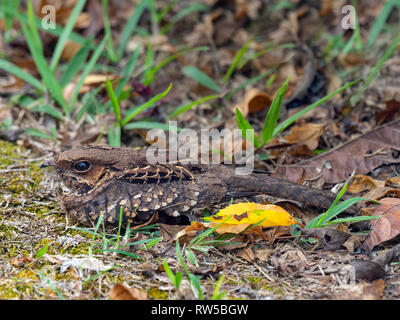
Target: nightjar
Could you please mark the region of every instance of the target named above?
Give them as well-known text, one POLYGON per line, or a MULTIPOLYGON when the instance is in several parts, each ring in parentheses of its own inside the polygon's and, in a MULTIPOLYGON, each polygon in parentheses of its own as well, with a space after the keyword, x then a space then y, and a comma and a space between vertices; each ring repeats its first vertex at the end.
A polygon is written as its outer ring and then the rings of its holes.
POLYGON ((146 223, 157 211, 160 219, 181 218, 187 222, 193 209, 205 208, 233 198, 263 194, 296 200, 307 206, 319 208, 328 208, 335 198, 334 194, 318 189, 304 186, 273 178, 264 173, 252 173, 248 175, 236 175, 233 166, 218 164, 203 165, 178 162, 172 162, 151 164, 146 159, 146 151, 104 146, 88 146, 61 152, 41 167, 54 166, 64 185, 63 190, 59 189, 58 196, 64 210, 71 220, 86 225, 92 225, 102 215, 107 227, 117 226, 122 212, 122 225, 146 223))

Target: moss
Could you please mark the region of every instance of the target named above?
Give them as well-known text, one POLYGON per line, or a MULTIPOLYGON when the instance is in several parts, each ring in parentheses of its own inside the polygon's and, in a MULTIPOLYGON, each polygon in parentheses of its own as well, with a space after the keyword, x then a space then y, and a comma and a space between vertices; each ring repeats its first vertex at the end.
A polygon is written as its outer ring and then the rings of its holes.
POLYGON ((11 226, 4 224, 0 224, 0 240, 9 240, 14 238, 16 233, 16 229, 12 226, 11 226))
POLYGON ((247 280, 251 283, 255 285, 260 283, 263 279, 260 277, 246 277, 247 280))
POLYGON ((28 250, 24 249, 21 250, 21 248, 15 245, 10 245, 12 246, 7 247, 4 256, 9 259, 10 259, 23 256, 30 256, 30 252, 28 250))
POLYGON ((262 287, 262 288, 273 293, 277 295, 283 295, 281 296, 285 295, 285 293, 283 289, 276 286, 272 286, 268 284, 267 284, 263 286, 262 287))
POLYGON ((79 244, 70 246, 66 248, 61 248, 59 252, 59 254, 63 254, 82 255, 88 255, 89 253, 90 244, 82 243, 84 244, 79 244))
MULTIPOLYGON (((14 194, 19 194, 25 192, 29 195, 36 191, 43 178, 39 163, 29 162, 24 163, 23 159, 29 154, 24 148, 14 145, 14 144, 0 140, 0 169, 6 169, 13 164, 24 165, 21 168, 17 167, 17 171, 13 171, 11 170, 2 174, 0 178, 0 184, 1 194, 9 193, 14 194), (27 170, 18 171, 18 169, 25 169, 27 170), (18 161, 14 160, 18 158, 18 161)), ((13 203, 18 204, 17 196, 16 199, 12 199, 13 203)))
POLYGON ((75 280, 80 279, 78 275, 74 272, 72 268, 69 268, 67 272, 62 273, 58 272, 55 272, 54 276, 54 280, 58 281, 69 280, 75 280))
POLYGON ((17 152, 21 150, 21 148, 12 143, 1 140, 0 141, 0 155, 6 156, 2 161, 3 163, 9 165, 12 163, 12 159, 6 159, 9 158, 19 158, 19 152, 17 152))
POLYGON ((166 291, 161 290, 155 287, 153 287, 149 289, 147 293, 149 297, 153 298, 154 299, 160 300, 164 300, 168 299, 168 292, 166 291))
POLYGON ((250 282, 251 283, 253 288, 258 289, 264 289, 278 295, 284 295, 284 290, 276 286, 271 286, 271 285, 265 278, 259 277, 246 277, 246 280, 250 282))
POLYGON ((54 240, 45 238, 44 238, 37 242, 33 249, 35 254, 44 247, 48 244, 48 248, 46 252, 46 254, 57 254, 57 252, 54 245, 53 244, 54 240))
POLYGON ((34 280, 38 280, 40 279, 37 273, 35 272, 30 269, 23 269, 25 270, 21 270, 17 275, 17 278, 28 278, 34 280))
POLYGON ((34 295, 34 290, 32 285, 27 285, 26 283, 16 282, 18 283, 13 283, 9 285, 0 285, 0 299, 19 299, 27 297, 32 297, 30 296, 34 295))

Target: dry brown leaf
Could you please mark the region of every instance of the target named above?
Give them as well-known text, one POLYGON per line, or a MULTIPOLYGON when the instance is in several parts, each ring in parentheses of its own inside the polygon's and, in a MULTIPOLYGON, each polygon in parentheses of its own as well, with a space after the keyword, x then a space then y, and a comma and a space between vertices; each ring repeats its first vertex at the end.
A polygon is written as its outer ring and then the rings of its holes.
MULTIPOLYGON (((372 190, 363 195, 364 198, 366 198, 374 200, 378 200, 382 198, 389 197, 396 198, 400 198, 400 189, 396 189, 388 187, 379 187, 377 188, 372 190)), ((365 209, 370 209, 368 208, 362 208, 365 209)))
POLYGON ((346 54, 339 54, 338 57, 339 62, 346 68, 350 68, 364 63, 365 61, 365 55, 362 53, 350 53, 346 54))
POLYGON ((261 249, 256 249, 254 252, 256 258, 263 262, 267 261, 269 257, 273 252, 274 251, 273 249, 263 248, 261 249))
POLYGON ((308 123, 301 126, 296 126, 291 129, 291 133, 287 136, 279 140, 283 140, 293 144, 303 144, 307 146, 311 150, 315 150, 318 145, 319 139, 323 132, 323 124, 318 124, 308 123))
POLYGON ((290 226, 280 226, 264 231, 265 236, 266 240, 267 238, 270 245, 271 245, 278 239, 292 237, 290 231, 290 226))
POLYGON ((395 114, 399 112, 400 110, 400 102, 393 99, 385 102, 386 106, 385 110, 376 113, 376 114, 375 118, 377 126, 382 124, 390 121, 394 118, 395 114))
POLYGON ((70 61, 80 49, 81 49, 82 45, 76 42, 69 40, 67 40, 66 44, 62 52, 62 58, 68 61, 70 61))
POLYGON ((84 80, 83 85, 87 85, 94 86, 99 85, 105 83, 107 78, 111 81, 112 80, 114 80, 119 77, 117 75, 113 75, 95 74, 89 74, 84 80))
POLYGON ((175 239, 176 235, 181 231, 187 227, 184 225, 173 225, 161 223, 159 223, 159 227, 160 235, 163 239, 165 241, 175 239))
POLYGON ((14 267, 21 268, 35 260, 36 259, 34 259, 30 257, 24 257, 26 256, 13 259, 15 258, 12 259, 12 264, 14 267))
POLYGON ((352 234, 343 244, 343 245, 350 253, 354 252, 357 248, 360 248, 362 244, 365 240, 367 236, 366 234, 352 234))
MULTIPOLYGON (((101 85, 105 83, 107 78, 107 76, 110 81, 118 78, 118 76, 117 75, 113 75, 93 74, 89 74, 85 79, 82 86, 79 91, 79 95, 85 93, 93 88, 101 85)), ((63 95, 66 101, 70 101, 74 93, 79 77, 77 77, 65 87, 63 91, 63 95)))
POLYGON ((379 166, 384 164, 395 163, 399 163, 400 159, 394 157, 392 149, 400 150, 400 121, 398 120, 377 128, 372 131, 311 159, 300 162, 294 165, 284 165, 280 166, 273 172, 272 176, 282 178, 293 182, 302 183, 305 179, 312 180, 322 179, 324 183, 335 184, 346 180, 355 169, 356 174, 365 174, 379 166))
POLYGON ((257 89, 249 89, 251 90, 247 91, 243 99, 237 106, 238 110, 239 109, 245 118, 249 114, 247 113, 256 112, 265 109, 269 108, 271 104, 272 100, 270 96, 267 94, 257 89))
POLYGON ((382 216, 375 220, 371 220, 371 224, 373 228, 367 239, 363 243, 362 247, 368 251, 372 251, 375 246, 381 243, 389 240, 400 234, 400 199, 396 198, 384 198, 380 200, 381 204, 376 206, 373 215, 377 215, 382 216))
POLYGON ((384 187, 385 183, 386 182, 382 181, 376 180, 369 176, 363 175, 355 175, 352 182, 348 187, 347 189, 350 193, 354 193, 356 194, 361 192, 378 188, 384 187))
POLYGON ((121 284, 115 284, 113 288, 111 290, 109 294, 110 299, 115 300, 148 300, 147 293, 142 290, 132 287, 127 287, 121 284))
POLYGON ((189 241, 193 239, 198 233, 200 231, 207 229, 207 228, 206 224, 200 222, 194 221, 191 223, 192 224, 181 230, 175 234, 174 240, 179 240, 180 244, 189 243, 189 241))
POLYGON ((385 186, 390 187, 400 187, 400 177, 395 176, 397 177, 392 177, 387 179, 385 182, 385 186))
POLYGON ((255 255, 251 247, 248 247, 241 250, 237 253, 237 256, 242 258, 249 262, 251 262, 255 260, 255 255))
POLYGON ((386 286, 385 280, 380 279, 371 283, 361 282, 357 284, 345 292, 340 292, 339 294, 335 294, 331 299, 348 300, 377 300, 382 299, 383 292, 386 286))

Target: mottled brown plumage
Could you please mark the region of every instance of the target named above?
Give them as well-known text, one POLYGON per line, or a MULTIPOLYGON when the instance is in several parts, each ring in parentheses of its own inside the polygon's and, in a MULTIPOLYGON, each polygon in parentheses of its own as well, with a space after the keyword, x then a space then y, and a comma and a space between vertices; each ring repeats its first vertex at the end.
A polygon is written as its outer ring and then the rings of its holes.
POLYGON ((301 201, 307 206, 313 206, 319 208, 328 208, 334 199, 334 195, 328 192, 313 188, 303 186, 272 178, 266 174, 253 173, 249 175, 236 175, 233 167, 222 165, 202 165, 173 162, 166 164, 150 164, 146 159, 146 151, 138 151, 127 148, 119 148, 103 146, 89 146, 66 151, 56 155, 53 162, 46 165, 54 165, 65 186, 64 191, 60 190, 58 195, 62 205, 71 220, 87 225, 91 225, 102 215, 107 225, 115 226, 119 223, 120 211, 122 207, 122 226, 128 223, 139 224, 148 221, 156 211, 160 217, 178 217, 185 216, 194 209, 208 207, 214 204, 234 198, 259 194, 266 194, 301 201))

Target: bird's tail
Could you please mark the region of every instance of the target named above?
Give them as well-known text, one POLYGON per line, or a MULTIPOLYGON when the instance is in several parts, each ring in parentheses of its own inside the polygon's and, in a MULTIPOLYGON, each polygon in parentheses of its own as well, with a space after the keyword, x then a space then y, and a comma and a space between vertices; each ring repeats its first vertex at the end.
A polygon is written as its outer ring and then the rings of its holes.
MULTIPOLYGON (((329 191, 319 189, 298 184, 283 180, 272 178, 267 174, 257 173, 253 173, 249 175, 231 175, 223 177, 223 179, 227 185, 228 192, 235 196, 235 194, 239 194, 242 196, 247 193, 248 195, 263 194, 275 197, 293 200, 302 203, 304 206, 322 209, 328 209, 332 204, 336 198, 335 194, 329 191)), ((346 212, 351 213, 355 213, 358 209, 355 207, 350 207, 346 212)), ((343 197, 344 199, 348 197, 343 197)))

